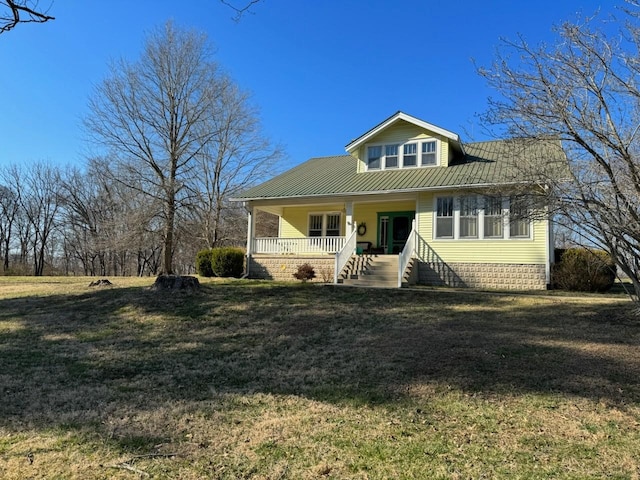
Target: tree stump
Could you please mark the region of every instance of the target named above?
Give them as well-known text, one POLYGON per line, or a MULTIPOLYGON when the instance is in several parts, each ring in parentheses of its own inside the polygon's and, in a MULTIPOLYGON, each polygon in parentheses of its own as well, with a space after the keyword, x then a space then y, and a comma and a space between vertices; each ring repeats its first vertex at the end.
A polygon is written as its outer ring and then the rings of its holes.
POLYGON ((200 284, 198 278, 191 276, 169 275, 159 275, 156 279, 152 288, 155 290, 179 290, 196 291, 200 289, 200 284))

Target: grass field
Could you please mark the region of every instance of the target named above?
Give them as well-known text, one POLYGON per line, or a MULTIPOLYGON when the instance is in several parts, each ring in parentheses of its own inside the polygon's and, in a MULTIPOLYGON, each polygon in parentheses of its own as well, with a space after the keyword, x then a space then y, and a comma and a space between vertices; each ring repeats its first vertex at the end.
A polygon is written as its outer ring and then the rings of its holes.
POLYGON ((550 296, 502 295, 444 290, 375 290, 243 281, 224 282, 204 281, 202 291, 191 295, 158 293, 147 288, 154 280, 111 278, 115 287, 89 289, 90 278, 0 278, 0 479, 134 479, 141 478, 370 479, 409 478, 638 479, 640 475, 640 319, 624 296, 550 296))

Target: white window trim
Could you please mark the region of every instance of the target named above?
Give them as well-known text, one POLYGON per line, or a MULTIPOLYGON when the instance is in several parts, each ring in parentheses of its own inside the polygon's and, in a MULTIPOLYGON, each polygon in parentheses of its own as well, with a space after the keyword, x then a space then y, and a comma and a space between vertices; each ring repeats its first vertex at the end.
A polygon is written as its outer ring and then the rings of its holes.
POLYGON ((509 209, 508 200, 505 196, 501 198, 501 208, 502 230, 502 236, 487 236, 486 238, 484 232, 485 222, 486 196, 479 196, 478 198, 482 203, 482 221, 479 226, 480 238, 487 240, 493 240, 498 241, 510 238, 508 235, 509 213, 509 209))
POLYGON ((475 240, 482 239, 483 232, 480 231, 481 217, 483 222, 483 215, 481 215, 481 209, 479 205, 479 197, 476 195, 461 195, 454 198, 454 218, 458 213, 456 223, 458 227, 458 238, 462 240, 475 240), (476 224, 476 236, 468 236, 462 237, 460 234, 460 222, 462 218, 475 218, 476 224), (476 214, 473 216, 469 216, 463 217, 461 214, 462 199, 467 197, 470 201, 475 203, 476 214))
POLYGON ((338 236, 343 236, 343 219, 342 212, 338 211, 327 211, 323 212, 309 212, 308 214, 306 235, 309 237, 311 223, 311 216, 322 216, 322 231, 320 237, 310 237, 311 238, 317 238, 326 237, 328 219, 326 218, 330 215, 338 215, 340 219, 339 222, 339 232, 338 236))
POLYGON ((434 198, 433 227, 433 238, 439 240, 452 240, 456 239, 456 226, 458 219, 457 214, 458 210, 456 207, 456 197, 452 195, 445 195, 434 198), (438 198, 452 198, 453 207, 452 216, 450 217, 438 217, 438 198), (437 222, 438 218, 452 218, 452 236, 447 236, 437 237, 437 222))
POLYGON ((440 166, 441 158, 441 143, 438 139, 430 137, 431 138, 424 138, 410 139, 404 142, 395 142, 391 141, 385 142, 379 142, 366 144, 364 149, 365 155, 364 163, 365 167, 365 171, 377 171, 420 168, 431 168, 440 166), (436 163, 432 164, 422 165, 422 144, 435 142, 436 147, 435 149, 436 163), (398 167, 386 167, 386 145, 398 145, 398 167), (409 144, 416 144, 416 165, 404 166, 404 146, 409 144), (369 168, 369 161, 368 156, 370 147, 381 147, 380 168, 369 168))
POLYGON ((475 196, 473 195, 439 195, 434 196, 433 205, 432 228, 432 240, 445 242, 458 241, 466 242, 489 241, 503 242, 504 241, 534 241, 534 229, 533 220, 529 219, 529 236, 511 236, 510 231, 511 219, 509 213, 510 201, 508 197, 502 197, 503 229, 503 237, 484 237, 484 215, 485 207, 483 195, 475 195, 478 209, 477 220, 478 237, 460 237, 460 199, 463 197, 475 196), (448 197, 453 197, 453 237, 436 237, 437 229, 437 203, 439 198, 445 198, 448 197))
POLYGON ((439 151, 439 142, 435 139, 428 140, 424 140, 420 141, 418 156, 419 154, 419 159, 418 163, 420 167, 425 167, 423 168, 429 167, 438 166, 440 162, 439 151), (424 153, 423 151, 424 145, 430 143, 435 143, 435 152, 428 152, 430 155, 431 153, 435 154, 435 160, 436 160, 434 164, 426 164, 426 165, 422 163, 422 158, 424 153))

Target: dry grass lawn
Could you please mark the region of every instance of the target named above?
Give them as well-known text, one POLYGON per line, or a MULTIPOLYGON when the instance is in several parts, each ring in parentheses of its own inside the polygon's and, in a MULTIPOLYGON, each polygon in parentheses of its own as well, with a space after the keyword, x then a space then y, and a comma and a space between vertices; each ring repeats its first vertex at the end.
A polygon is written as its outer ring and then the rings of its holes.
POLYGON ((159 294, 148 289, 153 279, 113 279, 114 288, 88 288, 89 278, 0 278, 0 479, 177 479, 371 479, 408 478, 639 479, 640 471, 640 319, 623 297, 585 296, 581 297, 497 295, 443 290, 375 290, 243 281, 224 282, 206 281, 197 294, 159 294))

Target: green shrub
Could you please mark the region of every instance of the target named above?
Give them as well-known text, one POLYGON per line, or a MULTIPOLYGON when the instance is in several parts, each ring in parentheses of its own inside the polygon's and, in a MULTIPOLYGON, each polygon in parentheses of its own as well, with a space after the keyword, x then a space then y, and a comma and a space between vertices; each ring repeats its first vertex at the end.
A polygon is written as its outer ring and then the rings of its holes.
POLYGON ((206 277, 213 277, 214 273, 212 269, 212 249, 204 249, 197 252, 196 257, 196 270, 199 275, 206 277))
POLYGON ((313 267, 308 262, 299 266, 297 272, 293 274, 295 278, 304 282, 311 280, 315 277, 315 272, 313 267))
POLYGON ((615 280, 616 274, 616 266, 608 253, 601 250, 591 250, 583 248, 570 248, 558 253, 552 274, 554 288, 576 291, 605 292, 611 288, 615 280))
POLYGON ((244 269, 245 252, 241 249, 232 247, 212 248, 211 261, 211 267, 214 275, 220 277, 238 277, 242 276, 244 269))

